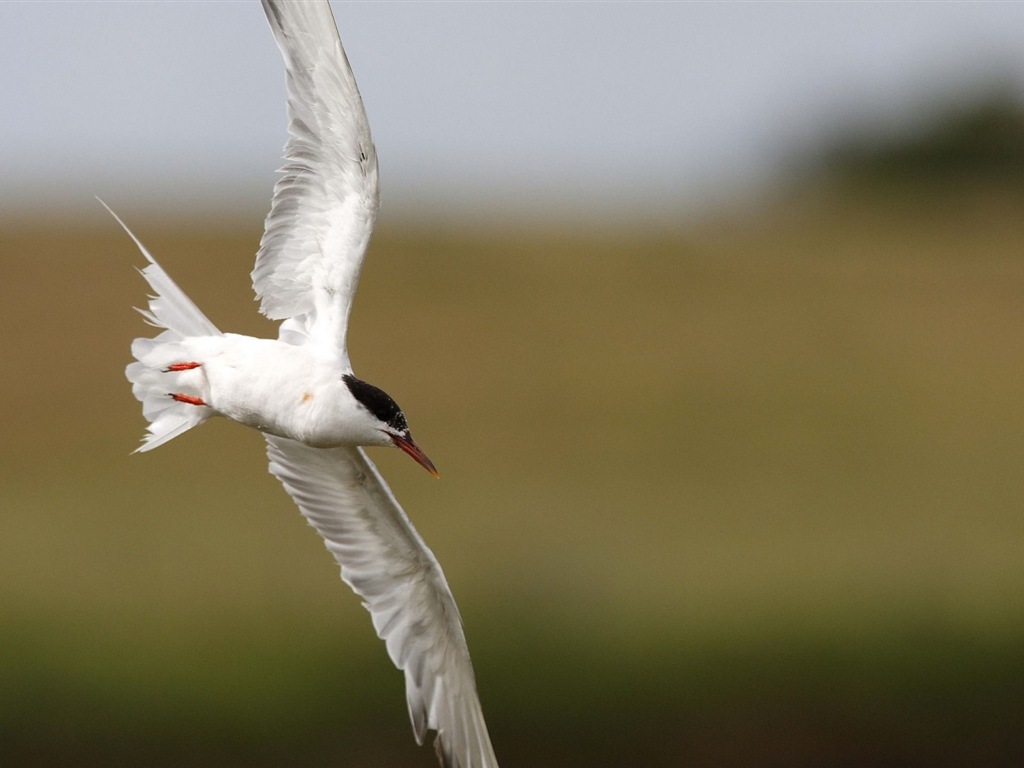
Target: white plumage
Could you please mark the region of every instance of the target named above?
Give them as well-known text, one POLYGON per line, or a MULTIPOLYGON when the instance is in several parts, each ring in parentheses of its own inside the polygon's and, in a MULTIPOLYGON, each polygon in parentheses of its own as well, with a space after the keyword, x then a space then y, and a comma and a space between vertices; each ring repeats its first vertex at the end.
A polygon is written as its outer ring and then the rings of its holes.
POLYGON ((474 677, 459 613, 441 568, 360 446, 395 444, 436 475, 433 465, 413 440, 403 413, 387 394, 353 376, 345 342, 351 304, 378 210, 377 160, 362 102, 327 1, 263 0, 264 9, 286 65, 290 138, 252 276, 263 314, 282 321, 277 341, 221 333, 159 266, 134 235, 130 234, 150 264, 141 271, 154 293, 142 314, 151 324, 166 329, 154 339, 135 339, 126 373, 150 423, 140 452, 149 450, 214 416, 226 416, 265 433, 270 467, 340 565, 342 577, 363 600, 394 664, 405 672, 407 702, 416 740, 421 744, 428 730, 436 730, 438 756, 447 768, 497 768, 476 691, 474 677))
POLYGON ((340 353, 348 365, 345 338, 350 309, 362 263, 376 219, 379 203, 378 164, 362 101, 327 2, 264 2, 264 8, 286 65, 290 138, 285 149, 286 164, 274 191, 273 203, 252 275, 255 292, 261 301, 261 312, 273 319, 290 319, 291 327, 303 330, 310 342, 340 353))

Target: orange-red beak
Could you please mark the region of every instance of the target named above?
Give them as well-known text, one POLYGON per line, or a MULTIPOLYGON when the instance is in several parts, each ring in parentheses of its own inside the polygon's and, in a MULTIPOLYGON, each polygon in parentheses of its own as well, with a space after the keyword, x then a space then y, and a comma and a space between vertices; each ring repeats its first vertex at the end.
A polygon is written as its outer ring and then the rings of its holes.
POLYGON ((432 462, 413 440, 410 433, 406 432, 404 436, 400 436, 390 435, 392 442, 409 455, 422 466, 432 475, 436 478, 439 478, 439 474, 432 462))

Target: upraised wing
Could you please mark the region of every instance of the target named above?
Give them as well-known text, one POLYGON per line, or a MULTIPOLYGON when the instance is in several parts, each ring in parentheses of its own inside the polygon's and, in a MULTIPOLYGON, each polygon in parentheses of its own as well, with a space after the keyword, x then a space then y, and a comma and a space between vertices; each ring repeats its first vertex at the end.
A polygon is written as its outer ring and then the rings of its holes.
POLYGON ((252 276, 261 311, 271 319, 291 319, 281 337, 287 340, 318 344, 340 355, 348 368, 345 340, 348 319, 364 256, 376 219, 379 202, 377 158, 359 91, 338 34, 329 4, 324 0, 298 2, 263 0, 263 6, 286 66, 290 138, 285 149, 285 164, 281 169, 252 276))
POLYGON ((458 610, 437 560, 418 534, 374 466, 360 448, 315 449, 291 440, 267 435, 270 471, 279 479, 341 566, 341 577, 362 598, 394 664, 405 673, 407 702, 416 740, 421 745, 428 729, 437 731, 436 749, 445 768, 498 768, 476 692, 474 676, 458 610))

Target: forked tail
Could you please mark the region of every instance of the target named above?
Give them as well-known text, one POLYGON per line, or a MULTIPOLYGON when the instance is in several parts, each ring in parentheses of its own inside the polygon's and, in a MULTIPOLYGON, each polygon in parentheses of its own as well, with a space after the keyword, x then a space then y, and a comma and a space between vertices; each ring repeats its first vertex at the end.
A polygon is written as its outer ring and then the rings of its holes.
POLYGON ((172 393, 190 394, 203 376, 200 370, 182 372, 172 367, 189 358, 183 342, 186 338, 222 335, 216 327, 173 281, 126 225, 104 202, 99 200, 132 239, 149 263, 141 272, 154 293, 149 297, 148 308, 138 310, 149 324, 165 330, 154 338, 138 338, 133 341, 131 351, 136 361, 126 366, 126 375, 133 386, 133 394, 142 404, 144 417, 149 421, 147 434, 137 451, 151 450, 213 416, 215 411, 204 405, 197 405, 188 399, 176 398, 172 393))

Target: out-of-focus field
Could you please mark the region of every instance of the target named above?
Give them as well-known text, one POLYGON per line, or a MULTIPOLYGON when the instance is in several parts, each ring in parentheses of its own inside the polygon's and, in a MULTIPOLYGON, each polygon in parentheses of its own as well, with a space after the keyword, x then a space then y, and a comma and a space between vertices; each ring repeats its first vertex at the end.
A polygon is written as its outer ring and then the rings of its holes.
MULTIPOLYGON (((512 227, 413 228, 385 219, 372 247, 353 316, 351 347, 358 374, 394 394, 443 477, 437 482, 397 451, 372 453, 441 562, 461 606, 495 748, 506 766, 1021 765, 1024 757, 1024 222, 1020 199, 980 193, 967 200, 797 201, 770 211, 704 222, 681 231, 574 232, 512 227)), ((2 466, 0 558, 0 764, 15 766, 160 766, 435 765, 432 750, 414 747, 400 678, 316 536, 267 472, 259 434, 217 420, 150 454, 130 456, 145 425, 122 374, 131 338, 148 330, 130 308, 144 301, 136 249, 98 207, 88 225, 9 223, 0 232, 2 466)), ((222 329, 271 336, 274 326, 258 317, 247 278, 262 226, 258 213, 198 229, 178 222, 128 221, 155 255, 222 329)))

